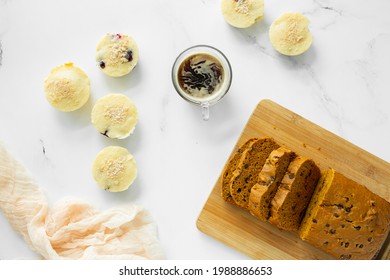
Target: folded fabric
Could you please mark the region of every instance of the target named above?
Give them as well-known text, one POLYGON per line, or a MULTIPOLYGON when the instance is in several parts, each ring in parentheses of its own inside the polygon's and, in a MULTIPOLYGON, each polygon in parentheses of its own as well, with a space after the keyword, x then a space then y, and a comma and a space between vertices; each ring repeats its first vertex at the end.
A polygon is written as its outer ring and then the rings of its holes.
POLYGON ((16 232, 22 235, 32 249, 46 259, 163 259, 163 253, 157 235, 157 228, 148 211, 137 205, 128 205, 120 206, 101 212, 90 205, 76 200, 62 200, 50 209, 46 198, 41 190, 33 181, 24 167, 18 162, 0 145, 0 208, 16 232))

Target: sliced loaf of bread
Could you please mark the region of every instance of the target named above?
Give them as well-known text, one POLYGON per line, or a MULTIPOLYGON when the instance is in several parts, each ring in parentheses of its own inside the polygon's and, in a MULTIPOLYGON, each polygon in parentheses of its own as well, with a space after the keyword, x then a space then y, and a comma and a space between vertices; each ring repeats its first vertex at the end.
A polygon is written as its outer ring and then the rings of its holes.
POLYGON ((233 173, 230 183, 230 193, 236 205, 246 209, 248 204, 250 191, 253 185, 257 184, 258 176, 266 160, 271 152, 276 149, 280 147, 273 139, 269 138, 262 138, 256 140, 250 148, 244 151, 235 171, 233 173))
POLYGON ((230 193, 230 182, 233 175, 242 156, 243 152, 251 147, 257 139, 258 138, 252 138, 248 140, 236 150, 231 158, 226 165, 224 169, 222 181, 221 194, 222 198, 227 202, 233 204, 235 204, 233 199, 230 193))
POLYGON ((372 192, 364 186, 348 178, 332 169, 329 169, 323 173, 315 192, 309 205, 299 231, 300 238, 325 251, 333 255, 338 259, 371 259, 376 257, 387 238, 390 230, 390 202, 372 192))
POLYGON ((259 175, 258 181, 251 189, 249 197, 248 209, 251 213, 253 215, 264 221, 267 221, 270 215, 270 210, 271 202, 286 171, 290 163, 295 157, 295 153, 284 147, 279 147, 279 148, 271 152, 264 165, 259 175))
POLYGON ((269 221, 281 229, 285 230, 294 231, 298 230, 301 222, 321 174, 320 170, 313 160, 302 156, 298 156, 289 164, 287 171, 282 180, 274 197, 271 202, 271 214, 269 221))

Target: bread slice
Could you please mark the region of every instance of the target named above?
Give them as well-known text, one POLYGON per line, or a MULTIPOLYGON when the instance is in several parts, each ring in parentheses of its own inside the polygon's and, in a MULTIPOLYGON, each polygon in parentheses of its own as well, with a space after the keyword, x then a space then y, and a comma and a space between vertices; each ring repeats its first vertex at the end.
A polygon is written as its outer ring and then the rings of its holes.
POLYGON ((299 231, 300 238, 325 251, 333 255, 338 259, 371 259, 376 257, 387 237, 390 229, 390 203, 383 198, 373 193, 365 187, 339 173, 332 169, 329 169, 322 175, 312 199, 309 205, 299 231))
POLYGON ((320 170, 314 162, 314 161, 305 157, 298 156, 289 165, 286 173, 283 178, 275 195, 271 202, 271 214, 269 221, 281 229, 292 231, 298 230, 301 222, 321 174, 320 170))
POLYGON ((226 165, 224 169, 222 181, 221 194, 222 198, 227 202, 232 204, 236 204, 235 203, 230 193, 230 182, 236 169, 239 162, 244 151, 250 148, 253 143, 259 138, 251 138, 238 148, 233 155, 226 165))
POLYGON ((271 152, 275 149, 279 148, 279 146, 273 139, 269 138, 264 138, 256 140, 250 148, 244 151, 236 170, 233 175, 230 182, 230 192, 233 199, 236 204, 241 207, 247 209, 247 205, 249 200, 249 194, 251 189, 253 185, 257 183, 258 176, 266 160, 271 152))
POLYGON ((295 156, 295 153, 284 147, 279 147, 279 148, 271 152, 264 165, 259 175, 258 181, 251 189, 249 197, 248 209, 251 213, 253 215, 264 221, 267 221, 270 215, 270 210, 271 202, 284 175, 290 163, 295 156))

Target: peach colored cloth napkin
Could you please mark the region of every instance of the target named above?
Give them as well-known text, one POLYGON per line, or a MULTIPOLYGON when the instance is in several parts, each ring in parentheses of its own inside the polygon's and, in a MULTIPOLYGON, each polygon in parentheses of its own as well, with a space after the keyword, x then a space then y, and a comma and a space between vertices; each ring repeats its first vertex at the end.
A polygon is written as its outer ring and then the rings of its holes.
POLYGON ((71 200, 63 200, 50 209, 47 200, 38 186, 34 183, 24 167, 18 162, 0 145, 0 208, 16 232, 22 235, 31 248, 46 259, 163 259, 163 253, 157 235, 157 228, 148 211, 136 205, 129 205, 113 208, 102 212, 85 203, 71 200))

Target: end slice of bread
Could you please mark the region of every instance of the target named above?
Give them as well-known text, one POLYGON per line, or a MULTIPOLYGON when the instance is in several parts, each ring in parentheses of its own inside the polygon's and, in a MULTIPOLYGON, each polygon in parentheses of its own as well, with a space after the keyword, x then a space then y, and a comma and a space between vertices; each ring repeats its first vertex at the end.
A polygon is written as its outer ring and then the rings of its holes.
POLYGON ((231 158, 226 165, 223 172, 221 191, 221 195, 223 199, 227 202, 231 204, 235 204, 235 203, 230 193, 230 182, 243 154, 244 151, 251 148, 251 146, 259 139, 257 138, 252 138, 248 140, 236 150, 231 158))

